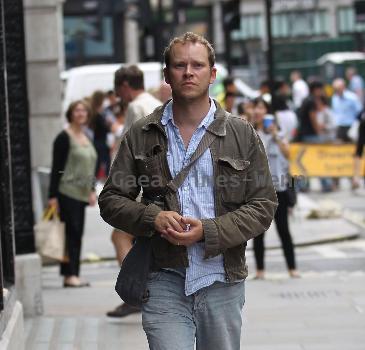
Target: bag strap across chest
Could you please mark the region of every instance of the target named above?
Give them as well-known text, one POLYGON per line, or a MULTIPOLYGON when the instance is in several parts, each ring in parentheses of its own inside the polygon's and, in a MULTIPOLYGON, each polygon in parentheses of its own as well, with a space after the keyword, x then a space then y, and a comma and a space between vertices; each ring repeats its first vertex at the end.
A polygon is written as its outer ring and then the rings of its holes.
POLYGON ((196 162, 210 146, 217 136, 207 131, 206 131, 198 146, 192 156, 191 155, 190 163, 179 172, 173 179, 168 182, 167 187, 171 192, 177 192, 179 187, 182 185, 188 175, 191 168, 196 162))

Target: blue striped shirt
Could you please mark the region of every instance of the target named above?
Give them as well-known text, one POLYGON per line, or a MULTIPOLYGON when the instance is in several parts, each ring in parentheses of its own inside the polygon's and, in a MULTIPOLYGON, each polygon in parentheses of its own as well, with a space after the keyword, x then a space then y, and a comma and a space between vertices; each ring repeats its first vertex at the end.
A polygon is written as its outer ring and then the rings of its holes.
MULTIPOLYGON (((211 218, 215 217, 214 189, 213 186, 213 163, 210 150, 208 148, 193 166, 183 184, 178 190, 179 199, 183 216, 199 219, 211 218)), ((217 108, 212 100, 210 102, 211 107, 208 113, 204 118, 193 135, 186 149, 178 128, 173 121, 172 101, 165 107, 161 121, 164 126, 168 139, 168 146, 167 159, 171 174, 174 178, 189 162, 191 157, 205 133, 207 128, 214 119, 214 114, 217 108)), ((209 259, 204 259, 204 254, 205 248, 204 243, 197 243, 187 248, 189 265, 186 269, 185 290, 185 295, 190 295, 203 288, 213 284, 215 281, 225 282, 225 272, 223 262, 223 254, 209 259)))

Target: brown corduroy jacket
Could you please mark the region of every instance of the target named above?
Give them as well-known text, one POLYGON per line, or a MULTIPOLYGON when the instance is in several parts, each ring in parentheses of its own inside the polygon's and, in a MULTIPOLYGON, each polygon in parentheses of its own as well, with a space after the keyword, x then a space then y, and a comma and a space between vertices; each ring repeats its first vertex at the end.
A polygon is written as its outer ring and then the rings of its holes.
MULTIPOLYGON (((243 279, 247 276, 245 253, 247 241, 264 232, 270 227, 277 205, 276 195, 272 182, 265 151, 260 139, 251 125, 247 122, 225 112, 216 101, 217 107, 214 120, 206 131, 217 135, 210 147, 212 157, 214 178, 213 180, 216 216, 209 219, 202 219, 205 247, 205 259, 223 254, 227 282, 243 279)), ((137 236, 146 236, 151 237, 153 259, 153 269, 188 267, 187 248, 171 244, 154 230, 154 220, 162 208, 154 203, 146 205, 135 200, 143 188, 143 197, 152 198, 164 192, 166 185, 171 179, 166 153, 168 148, 167 137, 161 121, 164 106, 157 108, 152 114, 136 122, 122 139, 120 147, 106 183, 99 197, 100 212, 103 219, 112 226, 137 236)), ((166 196, 167 208, 179 212, 178 193, 170 193, 166 196)))

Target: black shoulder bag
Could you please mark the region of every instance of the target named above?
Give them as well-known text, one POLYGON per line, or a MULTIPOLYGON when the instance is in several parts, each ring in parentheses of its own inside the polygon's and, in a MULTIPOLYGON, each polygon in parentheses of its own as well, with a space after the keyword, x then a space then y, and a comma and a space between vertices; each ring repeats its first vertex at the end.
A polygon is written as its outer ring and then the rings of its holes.
MULTIPOLYGON (((133 246, 123 261, 121 268, 116 281, 115 290, 123 301, 130 306, 141 307, 143 303, 148 301, 149 293, 146 287, 152 259, 151 239, 148 237, 137 237, 133 246)), ((187 176, 191 168, 200 156, 207 150, 214 140, 216 136, 208 131, 207 131, 192 156, 189 164, 179 172, 179 174, 166 185, 168 192, 176 192, 183 183, 187 176)), ((165 209, 165 198, 160 196, 156 199, 150 199, 142 198, 142 202, 146 204, 153 203, 165 209)))
POLYGON ((289 174, 289 183, 286 191, 288 207, 291 208, 292 208, 296 205, 297 201, 297 191, 295 178, 289 174))

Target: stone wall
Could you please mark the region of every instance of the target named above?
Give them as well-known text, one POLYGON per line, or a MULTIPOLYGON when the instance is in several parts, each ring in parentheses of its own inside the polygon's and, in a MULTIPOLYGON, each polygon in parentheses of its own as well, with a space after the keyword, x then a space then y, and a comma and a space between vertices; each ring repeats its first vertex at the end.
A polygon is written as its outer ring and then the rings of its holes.
POLYGON ((62 5, 65 0, 24 0, 24 10, 26 45, 27 69, 28 92, 30 112, 30 127, 31 143, 32 169, 42 166, 49 167, 51 164, 51 150, 53 140, 56 135, 62 128, 61 117, 62 105, 61 107, 62 91, 62 85, 60 79, 60 74, 64 67, 64 61, 62 13, 62 5))

